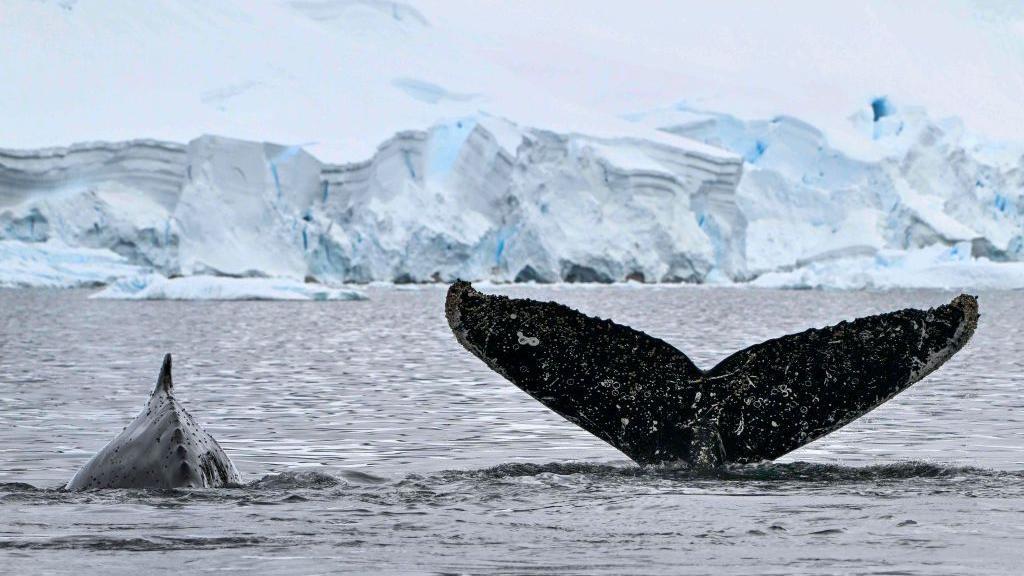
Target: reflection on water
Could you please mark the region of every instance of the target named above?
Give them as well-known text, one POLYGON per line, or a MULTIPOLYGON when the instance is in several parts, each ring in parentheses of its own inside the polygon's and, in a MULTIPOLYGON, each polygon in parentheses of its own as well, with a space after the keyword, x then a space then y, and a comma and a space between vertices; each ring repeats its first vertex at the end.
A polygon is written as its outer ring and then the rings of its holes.
MULTIPOLYGON (((185 562, 200 571, 320 572, 649 573, 1012 573, 1021 562, 1024 510, 1023 293, 982 293, 980 327, 972 342, 942 369, 863 419, 774 463, 700 473, 670 468, 639 469, 611 448, 544 409, 459 347, 443 321, 443 288, 371 289, 369 302, 92 302, 83 291, 0 291, 0 564, 22 572, 79 572, 83 566, 115 573, 185 562), (153 385, 163 352, 175 354, 176 395, 222 444, 250 484, 212 491, 112 491, 72 494, 54 490, 140 411, 153 385)), ((559 301, 649 332, 679 347, 705 368, 739 348, 789 332, 895 308, 944 304, 953 294, 915 291, 883 293, 787 292, 676 287, 576 287, 489 287, 493 291, 559 301)))

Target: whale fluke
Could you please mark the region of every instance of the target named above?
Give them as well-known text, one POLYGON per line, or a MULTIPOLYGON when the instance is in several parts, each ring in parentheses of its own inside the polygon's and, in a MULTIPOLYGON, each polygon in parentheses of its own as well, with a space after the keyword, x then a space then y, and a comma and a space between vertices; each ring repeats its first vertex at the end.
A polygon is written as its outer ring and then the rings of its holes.
POLYGON ((112 488, 151 488, 214 487, 241 483, 241 478, 234 465, 219 445, 175 399, 172 392, 171 355, 167 354, 164 358, 157 383, 145 408, 123 431, 103 448, 68 482, 66 489, 73 490, 112 488))
POLYGON ((976 297, 961 294, 946 305, 927 310, 907 309, 858 319, 773 339, 734 353, 706 372, 668 343, 612 321, 588 316, 561 304, 481 294, 468 283, 459 280, 448 289, 445 314, 457 341, 498 373, 560 415, 614 446, 639 464, 682 461, 699 466, 772 460, 846 425, 886 401, 939 367, 966 344, 976 328, 978 313, 976 297))

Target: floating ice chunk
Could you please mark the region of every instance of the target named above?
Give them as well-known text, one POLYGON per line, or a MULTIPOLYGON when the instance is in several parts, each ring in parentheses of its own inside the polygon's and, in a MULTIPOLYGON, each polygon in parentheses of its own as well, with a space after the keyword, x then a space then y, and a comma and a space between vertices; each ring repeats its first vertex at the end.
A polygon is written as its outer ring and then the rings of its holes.
POLYGON ((37 242, 24 242, 16 240, 0 240, 0 287, 49 287, 66 288, 101 285, 120 277, 139 273, 145 269, 128 263, 125 258, 109 250, 66 246, 59 241, 37 242))
POLYGON ((824 288, 853 289, 931 288, 942 289, 1024 289, 1024 262, 995 263, 985 258, 971 258, 969 243, 964 242, 950 247, 935 246, 911 251, 885 250, 874 256, 859 256, 812 263, 792 271, 766 273, 750 283, 757 287, 811 289, 824 288))
POLYGON ((90 298, 142 300, 313 300, 317 301, 334 300, 362 300, 366 298, 362 291, 346 288, 332 288, 317 284, 310 284, 284 278, 241 278, 206 276, 195 276, 170 279, 158 274, 145 274, 123 278, 100 292, 93 294, 90 298))

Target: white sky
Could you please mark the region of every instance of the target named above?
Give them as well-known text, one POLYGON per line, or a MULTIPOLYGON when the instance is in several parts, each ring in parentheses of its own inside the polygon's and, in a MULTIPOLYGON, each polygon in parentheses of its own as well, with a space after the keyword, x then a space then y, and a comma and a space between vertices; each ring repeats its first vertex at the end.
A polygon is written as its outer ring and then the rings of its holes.
POLYGON ((960 115, 970 128, 999 138, 1024 139, 1024 2, 902 1, 806 1, 768 2, 649 0, 560 0, 546 1, 414 0, 433 26, 478 45, 482 52, 548 90, 591 107, 617 113, 663 106, 682 100, 741 115, 791 114, 824 124, 848 116, 874 96, 887 95, 906 104, 925 105, 934 116, 960 115))
POLYGON ((682 102, 747 118, 789 113, 833 134, 876 96, 889 96, 898 104, 923 105, 935 116, 960 116, 971 130, 999 139, 1024 140, 1024 2, 978 4, 964 1, 817 1, 761 2, 638 0, 410 0, 430 23, 425 28, 415 17, 395 18, 395 6, 383 0, 144 0, 0 0, 0 147, 21 148, 146 137, 184 142, 203 133, 310 146, 323 160, 362 160, 392 134, 482 110, 542 128, 610 135, 640 129, 617 117, 682 102), (472 98, 433 99, 445 90, 472 98), (441 91, 417 95, 415 86, 435 86, 441 91))

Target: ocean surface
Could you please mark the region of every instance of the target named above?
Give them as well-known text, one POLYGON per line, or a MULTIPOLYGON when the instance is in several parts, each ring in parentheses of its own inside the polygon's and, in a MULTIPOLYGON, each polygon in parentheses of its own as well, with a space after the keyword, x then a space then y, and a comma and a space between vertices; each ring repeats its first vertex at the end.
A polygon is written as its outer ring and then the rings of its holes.
MULTIPOLYGON (((966 348, 935 373, 868 416, 773 463, 692 472, 682 468, 639 468, 602 442, 558 417, 491 371, 457 344, 443 317, 444 287, 371 287, 365 302, 131 302, 88 300, 89 291, 0 290, 0 574, 246 573, 251 574, 868 574, 887 575, 1020 574, 1024 558, 1024 292, 981 293, 979 330, 966 348), (240 487, 210 490, 64 492, 58 489, 144 407, 165 352, 174 354, 175 395, 228 452, 248 483, 240 487)), ((694 287, 492 286, 482 290, 558 301, 632 326, 673 343, 705 369, 737 349, 780 335, 892 309, 943 304, 955 294, 931 291, 863 292, 787 291, 694 287)))

